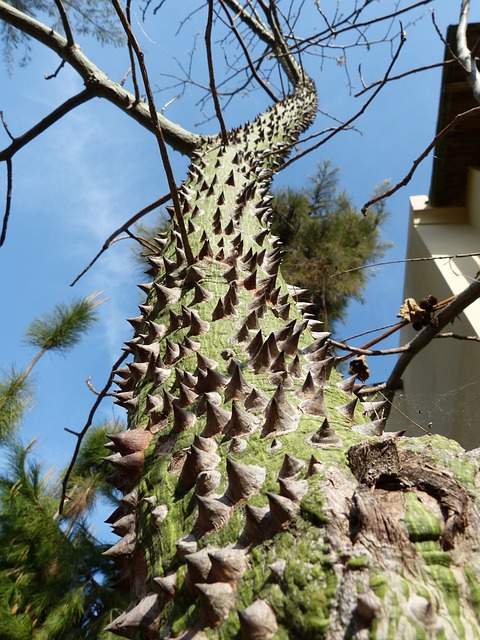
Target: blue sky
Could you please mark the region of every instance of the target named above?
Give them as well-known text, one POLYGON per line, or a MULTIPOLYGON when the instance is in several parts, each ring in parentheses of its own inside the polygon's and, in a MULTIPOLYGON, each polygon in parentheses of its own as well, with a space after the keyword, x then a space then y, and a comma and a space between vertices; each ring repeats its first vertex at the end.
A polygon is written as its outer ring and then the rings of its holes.
MULTIPOLYGON (((80 431, 95 399, 84 382, 89 375, 95 387, 102 388, 124 340, 131 338, 131 328, 123 318, 137 315, 136 305, 143 301, 135 283, 144 281, 132 259, 131 243, 123 241, 115 244, 73 289, 68 285, 99 249, 108 235, 134 213, 168 191, 154 138, 113 106, 96 99, 77 109, 15 156, 12 214, 6 245, 0 249, 0 323, 0 366, 25 367, 35 353, 21 341, 27 323, 59 303, 103 289, 109 300, 99 309, 100 321, 79 347, 65 356, 47 355, 36 368, 35 409, 28 415, 21 436, 26 442, 37 435, 41 444, 37 452, 49 467, 62 468, 68 461, 75 443, 64 427, 80 431)), ((386 86, 358 124, 359 132, 345 132, 282 174, 275 184, 302 187, 321 159, 328 158, 341 169, 341 183, 360 208, 375 187, 385 179, 400 180, 435 134, 441 73, 429 71, 386 86)), ((19 135, 83 86, 74 73, 65 68, 55 80, 46 81, 43 74, 53 72, 58 64, 56 56, 37 44, 32 45, 31 63, 9 75, 3 65, 0 69, 0 107, 13 134, 19 135)), ((193 69, 200 74, 204 73, 202 36, 205 23, 192 18, 178 37, 172 37, 173 5, 167 4, 160 16, 137 28, 155 84, 171 84, 162 74, 178 72, 173 57, 182 57, 191 48, 195 32, 200 33, 193 69)), ((366 305, 352 304, 346 325, 337 332, 340 338, 393 322, 403 296, 403 266, 377 268, 365 294, 366 305)), ((321 60, 309 59, 308 68, 318 84, 321 109, 345 119, 363 104, 349 93, 345 69, 334 62, 321 68, 321 60)), ((428 194, 431 168, 431 156, 420 168, 411 183, 389 200, 390 218, 384 230, 384 239, 395 244, 385 259, 404 258, 407 229, 409 195, 428 194)), ((434 30, 427 5, 424 19, 407 27, 407 39, 395 72, 443 60, 443 46, 434 30)), ((356 71, 360 58, 366 80, 380 79, 389 63, 390 48, 385 46, 348 55, 348 69, 356 89, 360 85, 356 71)), ((79 39, 87 55, 114 80, 121 79, 129 65, 125 52, 79 39)), ((183 97, 167 107, 166 116, 188 128, 203 119, 196 102, 199 93, 188 87, 183 97)), ((241 124, 245 118, 252 118, 268 102, 259 91, 235 99, 226 113, 228 125, 241 124)), ((434 2, 433 6, 441 32, 457 21, 458 3, 434 2)), ((383 380, 393 363, 384 359, 371 364, 373 380, 383 380)), ((121 411, 106 402, 98 414, 99 422, 121 416, 121 411)), ((185 175, 186 160, 176 153, 171 154, 177 182, 185 175)), ((178 91, 171 89, 158 95, 158 107, 168 102, 178 91)), ((5 198, 5 167, 0 172, 0 199, 5 198)), ((199 132, 216 132, 215 121, 199 128, 199 132)), ((8 137, 0 131, 0 147, 8 145, 8 137)), ((327 126, 327 118, 319 116, 317 128, 327 126)), ((388 10, 378 3, 372 3, 376 11, 388 10)), ((306 23, 316 18, 308 13, 306 23)))

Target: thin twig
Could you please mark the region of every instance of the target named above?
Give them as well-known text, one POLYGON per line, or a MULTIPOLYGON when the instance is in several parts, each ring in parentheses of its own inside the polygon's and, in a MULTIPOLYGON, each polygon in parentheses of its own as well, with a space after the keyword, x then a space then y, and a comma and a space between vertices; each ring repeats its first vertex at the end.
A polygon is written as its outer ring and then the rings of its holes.
POLYGON ((176 219, 181 236, 187 262, 190 265, 194 263, 194 259, 189 242, 184 220, 180 206, 179 194, 174 177, 165 141, 159 119, 159 115, 156 108, 143 53, 137 41, 132 29, 118 0, 111 0, 115 10, 120 19, 123 28, 135 52, 139 65, 147 97, 148 105, 153 129, 158 145, 169 187, 175 212, 176 219))
POLYGON ((70 23, 65 9, 61 0, 54 0, 56 6, 59 12, 62 23, 63 29, 64 29, 67 41, 67 46, 72 47, 75 43, 70 23))
MULTIPOLYGON (((100 392, 88 416, 86 424, 80 432, 76 434, 77 441, 72 458, 63 478, 62 485, 59 508, 58 513, 62 514, 65 505, 68 483, 79 453, 82 442, 88 430, 92 424, 95 414, 103 399, 106 397, 107 393, 113 382, 115 372, 122 363, 127 357, 128 353, 123 353, 117 361, 113 365, 107 382, 104 387, 100 392)), ((70 429, 69 432, 73 433, 70 429)))
POLYGON ((0 118, 5 131, 9 137, 12 141, 14 140, 14 136, 11 133, 6 122, 3 111, 0 111, 0 118))
POLYGON ((476 336, 467 336, 456 334, 452 332, 448 332, 444 333, 440 333, 435 336, 436 339, 441 338, 449 338, 453 339, 471 341, 480 342, 480 337, 476 336))
POLYGON ((0 152, 0 161, 4 161, 8 158, 12 158, 15 153, 42 133, 55 123, 59 121, 62 117, 75 108, 93 98, 94 94, 91 88, 87 88, 67 100, 30 129, 22 135, 14 138, 8 131, 9 135, 12 140, 11 144, 0 152))
MULTIPOLYGON (((136 70, 135 58, 134 53, 131 42, 127 38, 127 44, 130 61, 130 67, 136 102, 140 102, 141 98, 138 82, 136 70)), ((126 15, 128 22, 131 27, 131 0, 127 0, 126 7, 126 15)))
POLYGON ((405 186, 409 183, 419 165, 428 155, 440 139, 441 139, 449 132, 458 125, 458 123, 471 116, 476 114, 480 111, 480 107, 474 107, 474 108, 456 115, 454 119, 439 133, 434 138, 430 144, 426 148, 414 161, 410 170, 402 180, 393 187, 382 194, 373 198, 363 205, 361 212, 366 215, 368 208, 377 203, 389 197, 405 186))
POLYGON ((254 77, 260 85, 274 102, 278 102, 278 97, 273 92, 268 85, 259 75, 251 57, 247 47, 237 28, 236 27, 235 22, 223 0, 220 0, 220 3, 229 20, 230 27, 243 51, 249 67, 254 77))
POLYGON ((48 80, 55 79, 63 68, 65 66, 66 62, 65 60, 62 60, 54 72, 50 74, 45 74, 43 79, 48 80))
MULTIPOLYGON (((393 325, 386 331, 369 342, 361 346, 359 349, 366 350, 370 347, 379 342, 390 336, 397 331, 410 323, 408 320, 404 320, 393 325)), ((351 358, 351 354, 341 357, 338 362, 342 362, 351 358)))
POLYGON ((363 348, 354 347, 350 345, 340 342, 333 340, 328 340, 332 345, 342 350, 348 351, 353 354, 369 356, 381 356, 402 353, 408 350, 409 346, 407 345, 389 349, 376 350, 372 350, 363 348))
POLYGON ((392 59, 383 79, 380 84, 374 92, 368 99, 357 113, 355 114, 331 133, 320 141, 297 154, 285 162, 275 170, 279 171, 284 169, 303 157, 320 147, 340 132, 350 127, 350 125, 364 114, 367 109, 385 85, 392 69, 395 64, 406 41, 406 36, 402 28, 402 34, 399 45, 392 59))
POLYGON ((372 263, 348 269, 344 271, 335 273, 330 276, 332 278, 341 276, 345 274, 364 269, 388 265, 395 264, 426 261, 437 260, 466 258, 480 256, 480 252, 473 252, 469 253, 449 254, 448 255, 434 256, 421 257, 402 259, 372 263))
POLYGON ((216 88, 211 43, 211 39, 213 20, 213 0, 208 0, 208 12, 207 21, 204 38, 205 40, 209 78, 209 86, 214 105, 215 111, 220 126, 222 142, 226 145, 228 141, 227 131, 220 104, 216 88))
POLYGON ((399 323, 391 323, 391 324, 380 327, 373 329, 368 330, 348 337, 340 341, 344 343, 353 339, 355 339, 359 337, 387 329, 397 325, 399 323))
MULTIPOLYGON (((446 66, 456 62, 456 60, 451 59, 442 62, 434 63, 413 69, 407 71, 390 77, 387 81, 388 83, 399 80, 414 74, 421 72, 446 66)), ((368 85, 364 84, 363 76, 359 75, 363 85, 363 89, 355 94, 354 93, 354 97, 359 97, 365 93, 369 91, 379 84, 382 80, 375 81, 368 85)), ((360 68, 359 71, 360 74, 360 68)))
POLYGON ((152 203, 138 212, 119 228, 112 233, 105 241, 101 249, 90 262, 76 277, 69 286, 74 286, 79 280, 95 263, 106 250, 114 243, 117 236, 123 232, 126 232, 129 227, 140 219, 145 215, 157 208, 166 202, 171 199, 171 194, 169 193, 152 203))
POLYGON ((2 228, 0 238, 0 247, 3 246, 6 237, 11 208, 12 195, 13 183, 13 171, 12 162, 11 158, 7 158, 6 162, 7 168, 7 192, 6 196, 5 209, 3 219, 2 228))
POLYGON ((89 389, 93 393, 98 396, 100 395, 100 392, 96 389, 95 388, 91 382, 91 380, 92 376, 88 376, 86 380, 86 384, 89 389))

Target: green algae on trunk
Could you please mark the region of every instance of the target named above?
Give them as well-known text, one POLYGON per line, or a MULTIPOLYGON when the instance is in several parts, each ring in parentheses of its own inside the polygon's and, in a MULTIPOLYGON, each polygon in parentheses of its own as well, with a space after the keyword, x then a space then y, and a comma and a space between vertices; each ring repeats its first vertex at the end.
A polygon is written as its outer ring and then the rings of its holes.
POLYGON ((358 385, 353 377, 344 381, 337 372, 328 337, 298 291, 284 283, 280 270, 282 247, 268 232, 271 178, 294 142, 316 116, 315 86, 307 79, 288 96, 244 127, 229 132, 227 145, 219 138, 205 138, 193 154, 188 176, 179 193, 193 264, 186 263, 184 241, 173 220, 171 232, 158 239, 159 252, 149 258, 152 283, 140 286, 148 293, 138 318, 130 320, 137 333, 127 345, 135 359, 119 372, 117 403, 128 408, 130 429, 143 435, 128 452, 120 448, 109 458, 116 469, 111 481, 125 494, 124 505, 111 521, 136 514, 122 540, 106 553, 114 556, 132 585, 132 606, 109 624, 109 630, 127 638, 359 638, 478 637, 478 557, 474 555, 467 573, 465 559, 474 554, 479 537, 477 497, 473 495, 478 465, 468 466, 468 494, 452 467, 435 463, 422 440, 383 435, 384 421, 357 402, 358 385))

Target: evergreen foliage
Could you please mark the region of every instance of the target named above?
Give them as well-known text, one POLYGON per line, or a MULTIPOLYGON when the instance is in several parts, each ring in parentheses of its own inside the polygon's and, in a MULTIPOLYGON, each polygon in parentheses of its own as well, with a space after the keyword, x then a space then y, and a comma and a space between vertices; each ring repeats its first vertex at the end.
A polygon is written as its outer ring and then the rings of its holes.
MULTIPOLYGON (((330 329, 335 322, 344 318, 349 301, 353 299, 362 300, 362 293, 367 281, 367 272, 362 270, 345 273, 335 277, 333 287, 331 277, 346 270, 372 262, 381 257, 390 245, 381 241, 381 226, 388 214, 382 201, 364 216, 356 209, 347 193, 339 189, 339 169, 331 167, 330 161, 323 161, 318 168, 308 187, 300 190, 291 188, 279 189, 275 194, 273 204, 274 214, 271 231, 280 238, 287 252, 282 264, 282 272, 288 283, 312 290, 311 300, 318 308, 318 316, 330 329)), ((379 191, 385 191, 386 184, 379 186, 379 191)))
POLYGON ((110 471, 104 459, 108 433, 117 433, 122 429, 118 423, 92 427, 83 441, 67 487, 66 504, 62 516, 58 512, 63 474, 45 473, 33 457, 34 442, 24 447, 14 436, 32 399, 30 375, 33 367, 42 355, 49 350, 62 352, 76 345, 95 320, 95 308, 100 302, 95 294, 84 299, 58 306, 50 313, 30 324, 26 332, 26 342, 41 349, 22 373, 13 370, 0 380, 0 443, 9 454, 0 477, 0 618, 0 639, 5 640, 59 640, 65 638, 82 640, 109 639, 114 637, 103 630, 113 615, 124 607, 123 596, 114 583, 115 575, 109 559, 102 555, 105 548, 92 534, 88 519, 99 497, 106 499, 114 506, 118 505, 113 489, 104 480, 110 471))
POLYGON ((11 368, 11 371, 4 373, 2 379, 0 379, 0 444, 8 439, 14 431, 16 431, 21 421, 31 402, 30 383, 23 374, 11 368))
MULTIPOLYGON (((28 640, 34 637, 40 640, 51 640, 67 638, 82 640, 101 638, 105 640, 113 636, 102 631, 109 619, 109 612, 121 605, 121 595, 114 590, 111 577, 113 573, 110 563, 102 554, 104 548, 91 533, 84 513, 77 512, 62 517, 58 515, 59 481, 49 473, 43 473, 39 464, 32 460, 32 443, 26 447, 13 442, 9 447, 10 457, 7 469, 0 477, 0 578, 0 637, 5 640, 28 640)), ((102 431, 105 442, 105 429, 96 429, 94 440, 102 431)))
MULTIPOLYGON (((63 4, 69 19, 74 27, 77 35, 85 35, 94 37, 103 45, 108 44, 118 46, 124 43, 124 35, 116 19, 116 15, 109 0, 64 0, 63 4)), ((22 50, 20 65, 26 65, 30 59, 29 37, 21 31, 4 22, 0 22, 0 39, 2 43, 3 55, 10 71, 12 70, 16 51, 22 50)), ((43 0, 16 0, 13 4, 17 9, 31 16, 41 18, 50 23, 51 27, 59 33, 63 33, 63 28, 59 13, 54 3, 43 0)))
POLYGON ((82 337, 91 327, 97 318, 94 309, 103 301, 95 300, 97 293, 83 299, 74 301, 68 304, 58 304, 54 310, 40 318, 33 320, 27 328, 25 334, 25 342, 42 350, 66 351, 78 344, 82 337))
POLYGON ((24 371, 20 372, 14 369, 1 375, 0 380, 0 444, 6 442, 16 431, 31 402, 31 382, 29 378, 31 371, 40 358, 49 350, 60 352, 66 351, 78 344, 82 337, 91 327, 96 319, 95 308, 104 301, 98 299, 98 292, 85 298, 66 304, 57 305, 53 311, 40 318, 34 319, 27 328, 25 334, 25 343, 38 347, 39 351, 24 371))

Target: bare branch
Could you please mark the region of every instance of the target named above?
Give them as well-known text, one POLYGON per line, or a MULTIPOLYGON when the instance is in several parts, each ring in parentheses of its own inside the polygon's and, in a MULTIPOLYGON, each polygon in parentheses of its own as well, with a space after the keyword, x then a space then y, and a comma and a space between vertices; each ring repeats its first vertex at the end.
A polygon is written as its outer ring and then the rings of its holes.
POLYGON ((321 146, 343 130, 350 128, 351 124, 362 116, 384 86, 386 83, 392 69, 395 64, 406 41, 406 36, 402 29, 402 36, 398 47, 393 57, 382 81, 374 92, 358 112, 320 141, 304 150, 283 163, 277 170, 284 169, 321 146))
POLYGON ((233 18, 225 5, 224 0, 219 0, 228 18, 232 32, 234 33, 245 56, 248 65, 254 77, 260 85, 274 102, 278 101, 277 97, 259 75, 257 71, 256 66, 253 62, 247 47, 236 26, 233 18))
POLYGON ((56 6, 59 12, 62 23, 63 28, 67 39, 67 45, 71 47, 75 44, 74 38, 70 23, 65 9, 61 0, 54 0, 56 6))
POLYGON ((147 97, 149 110, 154 133, 158 144, 162 160, 174 207, 176 219, 182 239, 183 246, 188 264, 193 264, 194 259, 189 242, 184 220, 180 206, 179 195, 169 158, 161 126, 159 120, 161 116, 157 112, 144 59, 144 55, 141 50, 125 14, 120 4, 119 0, 112 0, 112 3, 124 29, 128 39, 130 41, 138 60, 147 97))
POLYGON ((380 195, 370 200, 362 206, 361 212, 366 215, 368 208, 377 203, 389 197, 405 186, 409 183, 419 165, 428 155, 440 139, 457 126, 459 122, 473 115, 477 115, 480 110, 480 107, 475 107, 467 111, 459 114, 440 132, 436 135, 432 141, 418 157, 414 161, 410 170, 405 177, 392 188, 380 195))
MULTIPOLYGON (((141 98, 137 77, 135 59, 133 50, 132 45, 129 39, 127 39, 127 44, 130 61, 130 68, 132 75, 132 80, 134 87, 136 102, 140 102, 141 98)), ((131 0, 127 0, 126 5, 126 16, 129 24, 131 25, 131 0)))
MULTIPOLYGON (((114 82, 90 60, 86 57, 78 46, 70 47, 66 39, 45 25, 15 8, 3 0, 0 0, 0 19, 45 45, 57 54, 76 70, 82 78, 87 88, 97 97, 103 97, 148 129, 152 132, 154 126, 148 106, 143 102, 138 103, 132 93, 126 90, 118 83, 114 82)), ((167 143, 182 153, 190 155, 200 140, 199 136, 185 130, 158 113, 157 117, 167 143)))
POLYGON ((147 214, 171 199, 171 194, 168 193, 139 211, 111 234, 105 241, 101 249, 86 267, 76 277, 69 286, 74 286, 80 279, 95 263, 106 250, 114 243, 116 238, 123 232, 124 232, 133 224, 147 214))
POLYGON ((5 161, 9 158, 13 157, 15 153, 61 119, 64 116, 78 106, 93 98, 94 94, 90 88, 87 88, 70 98, 22 135, 15 138, 9 133, 12 143, 0 152, 0 161, 5 161))
POLYGON ((7 189, 5 209, 4 213, 1 233, 0 238, 0 247, 4 244, 6 237, 11 208, 12 193, 13 185, 13 171, 12 162, 10 158, 6 159, 7 171, 7 189))
POLYGON ((475 56, 475 52, 471 52, 468 47, 467 40, 467 32, 470 4, 470 0, 462 0, 460 17, 457 32, 457 50, 458 58, 466 74, 468 82, 472 89, 473 95, 476 101, 480 103, 480 73, 477 67, 475 56))
POLYGON ((207 23, 204 36, 207 56, 207 63, 209 75, 209 85, 211 94, 214 104, 215 111, 220 127, 222 140, 224 144, 227 144, 228 139, 227 132, 222 112, 216 87, 212 54, 211 39, 213 20, 213 0, 208 0, 208 10, 207 23))
MULTIPOLYGON (((388 78, 387 83, 399 80, 414 74, 433 69, 440 68, 456 63, 456 60, 450 59, 445 61, 431 64, 415 68, 388 78)), ((354 93, 354 97, 359 97, 363 94, 369 91, 380 84, 382 80, 375 81, 368 85, 365 85, 362 75, 361 80, 363 85, 363 89, 355 94, 354 93)), ((359 69, 359 73, 361 74, 361 69, 359 69)))
POLYGON ((448 332, 444 333, 441 333, 435 336, 436 339, 441 338, 449 338, 451 339, 462 340, 480 342, 480 337, 476 336, 467 336, 456 334, 452 332, 448 332))
POLYGON ((465 258, 480 256, 480 252, 472 252, 470 253, 463 253, 435 256, 431 256, 411 258, 384 261, 363 265, 332 274, 330 277, 333 278, 341 276, 345 274, 360 270, 393 264, 401 264, 415 262, 449 259, 447 260, 465 258))
POLYGON ((359 347, 355 347, 347 344, 330 339, 329 342, 334 346, 342 350, 348 351, 353 354, 369 356, 379 356, 390 355, 394 354, 403 353, 409 349, 409 345, 400 346, 395 348, 379 350, 372 350, 359 347))
POLYGON ((115 372, 122 363, 127 357, 128 353, 123 353, 117 361, 113 365, 108 379, 103 389, 99 392, 96 400, 89 414, 86 422, 82 430, 78 433, 72 432, 70 429, 69 431, 78 437, 72 458, 63 478, 62 485, 59 508, 58 513, 62 514, 65 504, 69 479, 72 472, 78 456, 83 439, 91 426, 96 412, 104 398, 105 398, 114 380, 115 372))
POLYGON ((386 391, 393 395, 407 366, 416 355, 440 333, 445 326, 451 322, 465 309, 476 300, 480 297, 480 280, 475 280, 462 292, 453 298, 452 301, 441 310, 436 317, 436 321, 434 327, 430 324, 420 331, 409 344, 409 349, 400 356, 386 383, 386 391))

